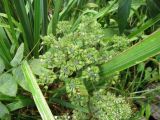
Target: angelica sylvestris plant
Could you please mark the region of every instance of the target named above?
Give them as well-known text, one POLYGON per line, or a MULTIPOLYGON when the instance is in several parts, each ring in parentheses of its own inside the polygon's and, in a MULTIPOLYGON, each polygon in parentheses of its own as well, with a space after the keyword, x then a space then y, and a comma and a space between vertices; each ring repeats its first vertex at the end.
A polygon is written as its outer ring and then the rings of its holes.
MULTIPOLYGON (((47 46, 48 50, 44 55, 40 56, 41 62, 42 62, 42 66, 49 70, 48 74, 43 74, 39 76, 39 84, 46 85, 52 84, 56 80, 62 81, 65 83, 67 92, 72 104, 82 106, 89 110, 87 103, 95 104, 97 101, 94 100, 94 94, 89 101, 89 97, 93 95, 87 90, 92 86, 96 88, 95 84, 98 83, 101 78, 99 74, 100 69, 99 65, 110 60, 114 56, 128 47, 129 41, 124 37, 114 36, 111 38, 105 38, 104 30, 102 29, 100 24, 94 19, 91 17, 83 16, 80 23, 75 31, 72 31, 72 23, 69 21, 60 21, 57 27, 57 32, 55 36, 51 35, 46 35, 48 36, 43 37, 43 45, 47 46)), ((106 111, 101 113, 107 116, 106 111)), ((112 81, 108 80, 108 83, 112 83, 112 81)), ((105 102, 101 105, 107 105, 105 102)), ((118 110, 116 107, 112 109, 118 110)), ((119 109, 123 112, 124 109, 119 109)), ((118 116, 119 120, 122 118, 118 116)), ((117 113, 114 113, 110 115, 113 115, 117 113)), ((129 115, 131 113, 128 113, 128 117, 129 115)), ((117 79, 118 81, 118 76, 117 79)), ((124 115, 119 115, 122 116, 124 115)))
POLYGON ((48 84, 52 83, 55 79, 65 80, 69 78, 79 78, 88 80, 92 80, 95 79, 95 81, 99 80, 99 74, 98 76, 99 69, 99 65, 109 60, 114 56, 125 49, 128 45, 129 41, 124 37, 114 36, 111 38, 105 39, 104 34, 104 32, 100 25, 96 20, 92 20, 92 17, 89 17, 83 16, 81 22, 78 27, 74 32, 71 32, 71 28, 72 26, 70 21, 63 21, 59 22, 56 36, 50 35, 43 37, 43 44, 47 46, 48 50, 44 55, 40 56, 41 60, 42 63, 44 67, 53 71, 52 74, 39 76, 42 78, 38 81, 41 83, 48 84))
POLYGON ((83 113, 79 111, 74 110, 73 113, 73 119, 76 120, 81 120, 83 117, 86 120, 90 119, 93 120, 128 120, 131 116, 131 110, 129 105, 122 96, 117 97, 113 94, 109 93, 111 92, 106 92, 106 91, 101 89, 101 90, 94 92, 93 96, 89 98, 88 104, 87 104, 90 111, 89 114, 83 113))

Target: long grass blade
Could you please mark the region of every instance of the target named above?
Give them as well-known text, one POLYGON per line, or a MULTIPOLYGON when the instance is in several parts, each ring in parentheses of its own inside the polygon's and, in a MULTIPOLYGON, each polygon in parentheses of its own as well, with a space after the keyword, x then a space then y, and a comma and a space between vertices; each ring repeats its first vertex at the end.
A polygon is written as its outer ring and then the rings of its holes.
POLYGON ((143 30, 145 30, 153 25, 159 21, 160 21, 160 14, 157 15, 157 16, 153 18, 148 20, 144 25, 139 28, 138 28, 134 31, 128 36, 129 39, 138 35, 139 35, 145 31, 143 30))
POLYGON ((63 0, 56 0, 55 3, 55 7, 53 15, 52 24, 52 32, 55 36, 56 32, 56 29, 59 17, 59 14, 62 3, 63 0))
POLYGON ((36 105, 43 120, 54 120, 54 118, 46 101, 36 81, 36 79, 33 74, 29 66, 27 61, 24 61, 22 64, 22 68, 24 75, 29 87, 30 91, 31 92, 36 105))
POLYGON ((40 27, 41 17, 40 6, 41 0, 35 0, 34 3, 34 9, 35 7, 34 14, 34 47, 35 45, 34 52, 34 56, 37 57, 39 56, 39 51, 40 39, 39 41, 40 37, 40 27))
POLYGON ((112 4, 109 6, 101 10, 100 11, 95 17, 95 19, 102 18, 107 15, 108 15, 109 11, 113 8, 118 1, 119 0, 114 0, 112 4))
POLYGON ((14 2, 17 13, 21 24, 22 24, 23 32, 24 36, 27 41, 28 45, 24 45, 27 46, 28 46, 28 48, 32 49, 33 47, 33 29, 31 28, 31 24, 29 23, 31 23, 27 15, 26 9, 25 8, 25 4, 23 0, 15 0, 12 2, 14 2))
POLYGON ((47 33, 48 19, 48 1, 47 0, 43 0, 42 3, 43 3, 42 6, 43 6, 42 10, 43 8, 42 13, 42 35, 46 35, 47 33))
POLYGON ((76 5, 77 1, 78 0, 69 0, 67 4, 64 8, 60 14, 60 20, 64 20, 62 19, 66 17, 65 16, 69 15, 67 13, 76 5))
POLYGON ((13 23, 11 17, 11 13, 9 7, 10 9, 9 5, 9 1, 7 0, 3 0, 5 10, 7 14, 10 27, 10 31, 12 35, 14 42, 13 40, 13 45, 14 43, 17 48, 19 46, 18 39, 16 37, 16 32, 15 32, 13 23))
POLYGON ((110 61, 101 66, 101 75, 104 76, 108 76, 115 73, 116 72, 123 70, 139 63, 159 53, 160 53, 160 29, 154 33, 147 38, 143 41, 135 45, 127 50, 121 54, 115 57, 110 61))
POLYGON ((120 33, 121 35, 123 33, 125 28, 127 24, 127 20, 129 16, 130 12, 130 11, 132 0, 119 0, 118 13, 118 25, 120 33))
POLYGON ((11 59, 12 61, 12 56, 9 49, 6 45, 3 38, 0 36, 0 55, 3 59, 5 63, 5 64, 8 68, 10 65, 9 66, 11 59))

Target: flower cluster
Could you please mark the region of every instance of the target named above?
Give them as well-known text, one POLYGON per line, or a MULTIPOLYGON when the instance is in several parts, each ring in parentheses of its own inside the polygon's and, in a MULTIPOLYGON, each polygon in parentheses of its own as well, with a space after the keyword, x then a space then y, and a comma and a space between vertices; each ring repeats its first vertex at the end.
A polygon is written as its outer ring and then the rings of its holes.
MULTIPOLYGON (((130 107, 125 103, 124 99, 120 98, 116 98, 114 95, 110 94, 102 95, 98 92, 93 94, 93 96, 88 92, 88 88, 95 85, 95 83, 98 83, 101 78, 99 74, 100 70, 99 65, 110 60, 114 56, 128 47, 129 41, 123 36, 114 36, 111 38, 106 38, 104 31, 101 26, 96 20, 89 17, 83 16, 77 28, 73 31, 71 21, 60 21, 57 28, 57 32, 55 36, 51 35, 46 35, 48 36, 43 37, 43 44, 49 49, 44 55, 40 56, 41 62, 42 62, 42 66, 49 70, 49 74, 39 75, 40 83, 46 84, 50 84, 56 79, 65 83, 67 93, 69 97, 72 104, 83 107, 89 110, 90 112, 84 114, 74 110, 73 113, 73 119, 77 120, 88 119, 93 118, 91 119, 108 120, 121 120, 121 118, 128 118, 130 114, 130 107)), ((112 84, 118 80, 118 74, 114 77, 112 82, 108 81, 112 84)))
MULTIPOLYGON (((98 22, 90 17, 83 16, 81 22, 75 31, 71 31, 72 26, 70 21, 63 21, 59 22, 56 36, 50 35, 43 37, 43 44, 47 46, 48 50, 45 54, 40 57, 43 65, 45 68, 49 69, 54 72, 53 78, 49 76, 48 81, 55 81, 53 80, 49 80, 50 79, 59 79, 63 81, 69 78, 72 79, 76 78, 80 78, 88 80, 93 80, 98 81, 100 77, 98 76, 99 70, 98 65, 103 63, 111 59, 112 57, 120 52, 125 49, 129 42, 125 37, 115 36, 114 36, 110 39, 106 39, 103 30, 98 22)), ((47 76, 46 74, 45 82, 47 84, 47 76)), ((43 76, 42 75, 41 80, 43 80, 43 76)))
POLYGON ((73 113, 73 120, 81 120, 82 116, 84 119, 84 116, 86 120, 119 120, 127 120, 131 117, 131 113, 132 113, 131 109, 129 105, 125 100, 123 97, 117 97, 113 94, 109 93, 110 92, 105 93, 104 90, 100 90, 100 91, 94 93, 92 97, 90 97, 88 104, 90 112, 88 114, 78 111, 75 110, 73 113))

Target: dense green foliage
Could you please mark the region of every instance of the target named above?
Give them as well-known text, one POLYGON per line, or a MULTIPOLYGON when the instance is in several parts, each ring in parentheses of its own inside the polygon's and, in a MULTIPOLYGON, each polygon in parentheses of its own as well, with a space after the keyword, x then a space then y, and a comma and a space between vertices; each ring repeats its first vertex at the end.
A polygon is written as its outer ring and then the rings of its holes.
POLYGON ((160 30, 156 30, 160 27, 160 0, 12 0, 1 0, 0 3, 0 119, 10 120, 14 119, 23 120, 35 120, 39 119, 48 120, 60 119, 87 120, 130 120, 145 119, 149 120, 151 118, 160 119, 158 112, 160 109, 158 105, 159 101, 160 59, 159 55, 160 51, 159 42, 160 30))
MULTIPOLYGON (((110 93, 106 93, 108 92, 101 90, 96 92, 95 92, 92 97, 89 98, 89 101, 81 103, 83 107, 88 107, 89 111, 89 113, 82 113, 84 112, 74 110, 73 113, 73 120, 79 120, 84 119, 97 120, 126 120, 130 119, 132 111, 131 113, 131 110, 130 105, 123 99, 125 98, 119 97, 114 97, 116 96, 110 93)), ((81 101, 83 101, 82 99, 81 101)))
POLYGON ((72 79, 72 76, 74 76, 73 79, 76 78, 82 79, 86 80, 86 82, 90 80, 94 82, 98 81, 100 76, 98 75, 99 71, 99 70, 98 66, 110 60, 114 56, 120 52, 127 48, 129 41, 127 38, 123 37, 115 36, 111 38, 107 38, 104 36, 104 32, 99 23, 98 24, 96 20, 89 20, 94 18, 93 17, 89 17, 83 16, 82 20, 78 27, 76 31, 72 32, 71 29, 71 23, 66 21, 63 21, 58 24, 57 32, 56 36, 50 35, 44 37, 43 44, 47 46, 48 50, 44 55, 40 57, 42 63, 44 67, 49 69, 55 72, 52 72, 52 75, 45 74, 40 76, 41 82, 46 81, 46 83, 52 83, 56 78, 61 80, 72 79))
MULTIPOLYGON (((83 16, 80 23, 77 28, 73 33, 71 30, 71 22, 65 21, 59 22, 57 30, 57 33, 54 37, 53 35, 45 36, 43 39, 43 44, 47 46, 48 50, 45 54, 40 57, 41 58, 42 66, 49 70, 48 74, 45 73, 39 76, 39 81, 38 79, 39 84, 46 85, 52 84, 55 80, 62 81, 66 84, 66 90, 70 99, 72 104, 85 108, 89 111, 88 115, 83 114, 82 111, 74 111, 73 115, 73 119, 77 120, 80 119, 86 119, 115 120, 115 118, 118 120, 130 118, 131 114, 129 105, 125 104, 124 100, 120 98, 116 98, 111 94, 106 93, 106 95, 101 95, 98 91, 90 98, 91 94, 93 94, 88 91, 90 88, 94 88, 94 84, 98 83, 101 78, 99 74, 100 71, 98 66, 112 59, 112 57, 127 48, 129 42, 128 38, 115 36, 111 38, 105 38, 104 31, 101 26, 93 17, 83 16), (96 94, 99 94, 98 99, 100 100, 94 99, 97 98, 96 94), (107 112, 112 111, 111 114, 107 112), (110 104, 111 106, 106 107, 110 104), (94 105, 97 104, 97 107, 94 105), (91 107, 95 106, 95 108, 91 107), (99 116, 95 115, 98 114, 99 116)), ((109 84, 116 82, 117 78, 113 79, 108 79, 107 82, 109 84)))

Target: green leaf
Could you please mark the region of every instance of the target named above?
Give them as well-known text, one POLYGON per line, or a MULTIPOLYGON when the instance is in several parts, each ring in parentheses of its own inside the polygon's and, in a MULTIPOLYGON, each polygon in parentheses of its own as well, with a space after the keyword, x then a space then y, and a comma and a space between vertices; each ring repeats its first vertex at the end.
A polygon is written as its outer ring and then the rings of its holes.
POLYGON ((138 35, 142 35, 140 34, 144 32, 144 30, 145 30, 152 26, 159 21, 160 21, 160 14, 159 14, 153 18, 150 19, 143 24, 144 25, 138 28, 136 28, 136 30, 131 33, 128 37, 129 39, 134 37, 138 35))
POLYGON ((113 0, 115 1, 111 1, 111 4, 103 9, 102 7, 102 11, 101 9, 98 14, 95 16, 95 19, 102 18, 110 13, 110 11, 112 8, 116 8, 116 6, 115 6, 118 0, 113 0))
POLYGON ((151 108, 149 104, 146 105, 146 109, 145 114, 147 115, 145 115, 148 120, 151 114, 151 108))
POLYGON ((66 15, 67 17, 68 13, 72 8, 73 7, 76 5, 77 1, 78 0, 69 0, 67 4, 68 5, 65 5, 63 9, 60 13, 59 16, 60 16, 60 20, 63 20, 65 17, 66 15))
POLYGON ((34 47, 35 45, 34 51, 34 55, 37 59, 39 55, 39 51, 40 39, 40 30, 41 26, 40 28, 41 22, 41 10, 40 9, 41 5, 40 7, 41 0, 35 0, 34 3, 35 10, 34 11, 34 47))
POLYGON ((20 64, 23 58, 24 49, 24 45, 23 42, 17 50, 16 54, 13 59, 10 63, 13 67, 14 67, 20 64))
POLYGON ((27 61, 24 61, 22 64, 22 68, 25 78, 25 79, 27 82, 29 86, 29 88, 31 92, 36 105, 41 116, 43 120, 54 120, 54 118, 45 99, 37 83, 37 81, 33 74, 27 61))
POLYGON ((13 1, 16 9, 17 14, 23 29, 23 32, 24 40, 27 40, 23 42, 27 43, 25 45, 25 46, 28 51, 28 48, 32 49, 33 47, 33 41, 34 43, 33 38, 34 40, 33 35, 33 27, 31 27, 31 22, 27 14, 27 12, 25 8, 25 4, 24 0, 15 0, 13 1))
POLYGON ((42 34, 45 35, 47 34, 48 18, 48 1, 44 0, 43 0, 42 7, 43 5, 42 18, 42 25, 43 23, 42 28, 42 34))
POLYGON ((91 2, 89 4, 88 2, 86 6, 90 8, 96 8, 100 7, 96 4, 91 2))
POLYGON ((12 96, 16 96, 17 90, 17 84, 12 75, 7 73, 5 73, 1 75, 0 78, 0 92, 5 95, 12 96))
POLYGON ((55 98, 51 98, 51 100, 49 101, 57 103, 65 107, 77 110, 85 113, 89 113, 88 109, 84 108, 86 107, 77 106, 79 105, 74 105, 70 103, 60 99, 55 98))
POLYGON ((113 59, 106 63, 101 66, 101 75, 108 76, 115 73, 130 67, 139 63, 159 53, 160 53, 160 30, 157 30, 157 31, 141 42, 131 47, 127 50, 121 54, 113 58, 113 59))
POLYGON ((4 7, 7 14, 10 27, 10 32, 12 36, 14 41, 13 40, 13 45, 14 43, 17 48, 19 44, 18 41, 18 40, 16 36, 16 31, 15 33, 13 22, 11 18, 12 18, 10 9, 9 4, 10 1, 8 0, 3 0, 4 7))
POLYGON ((55 3, 55 7, 53 16, 52 25, 52 32, 55 36, 56 33, 56 30, 59 18, 59 14, 62 4, 62 0, 58 0, 54 1, 55 3))
POLYGON ((9 64, 9 60, 10 62, 12 58, 12 56, 10 52, 10 48, 7 46, 6 41, 4 38, 3 39, 1 35, 0 37, 0 55, 3 59, 5 63, 7 66, 8 68, 9 64))
POLYGON ((0 56, 0 73, 2 73, 4 71, 5 67, 5 65, 2 58, 0 56))
POLYGON ((22 71, 21 67, 17 67, 13 69, 12 72, 14 78, 17 82, 24 90, 29 91, 29 88, 26 81, 25 80, 24 75, 22 71))
POLYGON ((9 101, 10 102, 14 100, 15 98, 16 97, 12 97, 2 94, 1 92, 0 94, 0 101, 9 101))
POLYGON ((5 116, 10 114, 9 113, 9 112, 6 106, 0 102, 0 119, 4 118, 2 119, 4 119, 5 116))
POLYGON ((33 73, 36 75, 48 74, 50 71, 51 73, 51 71, 43 67, 41 62, 40 59, 34 59, 30 61, 29 62, 30 66, 33 73))
POLYGON ((32 99, 24 97, 19 97, 17 100, 6 105, 9 110, 9 111, 13 111, 17 110, 21 108, 23 108, 30 105, 34 105, 32 104, 34 103, 32 99))
POLYGON ((143 62, 139 64, 137 68, 137 72, 141 72, 144 71, 145 67, 145 62, 144 64, 143 62))
POLYGON ((118 24, 120 32, 120 34, 123 33, 124 30, 127 24, 127 20, 129 16, 130 12, 130 11, 132 0, 119 0, 118 13, 118 24))
POLYGON ((160 9, 160 4, 159 0, 146 0, 147 5, 149 13, 151 17, 155 17, 158 13, 159 15, 160 9))

